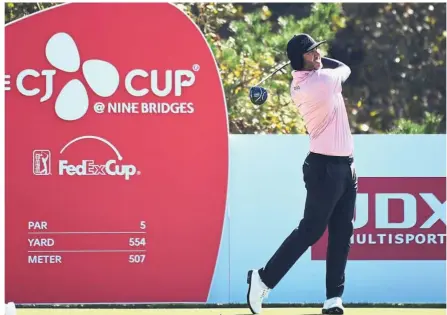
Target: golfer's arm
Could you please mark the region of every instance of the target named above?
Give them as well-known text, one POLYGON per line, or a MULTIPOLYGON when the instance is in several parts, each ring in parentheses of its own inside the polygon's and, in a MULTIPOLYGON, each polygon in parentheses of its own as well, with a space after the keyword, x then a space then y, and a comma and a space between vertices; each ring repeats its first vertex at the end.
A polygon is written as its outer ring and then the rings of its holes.
POLYGON ((351 69, 345 64, 337 60, 325 57, 322 58, 322 62, 323 66, 325 68, 335 69, 333 70, 337 71, 337 75, 341 77, 342 82, 344 82, 347 80, 351 73, 351 69))

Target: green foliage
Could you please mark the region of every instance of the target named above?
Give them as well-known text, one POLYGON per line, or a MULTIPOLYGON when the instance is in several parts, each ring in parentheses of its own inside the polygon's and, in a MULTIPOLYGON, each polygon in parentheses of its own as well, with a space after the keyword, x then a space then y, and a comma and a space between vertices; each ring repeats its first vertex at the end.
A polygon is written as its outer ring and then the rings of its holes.
POLYGON ((12 21, 23 17, 30 14, 40 11, 58 4, 58 3, 44 2, 46 3, 10 3, 8 1, 5 5, 5 23, 8 23, 12 21))
POLYGON ((201 28, 211 46, 219 66, 224 87, 228 109, 231 133, 306 133, 303 122, 290 98, 290 67, 286 67, 286 73, 277 73, 262 85, 270 92, 267 102, 260 106, 253 105, 250 101, 248 96, 250 88, 271 72, 277 64, 287 62, 286 49, 287 42, 294 34, 302 32, 311 33, 316 40, 325 39, 330 40, 335 35, 332 24, 323 21, 336 21, 340 13, 340 4, 316 4, 307 18, 298 20, 291 16, 281 16, 276 20, 272 18, 272 13, 266 5, 250 13, 243 14, 242 8, 229 4, 185 4, 180 7, 187 12, 201 28), (219 32, 221 25, 227 25, 229 32, 227 38, 221 38, 219 32), (214 28, 205 28, 204 21, 210 23, 219 21, 214 28))
MULTIPOLYGON (((347 20, 345 28, 337 31, 337 40, 331 44, 331 54, 351 66, 352 74, 344 88, 344 96, 347 97, 351 124, 357 132, 362 132, 361 126, 369 132, 375 133, 390 129, 397 121, 405 120, 418 121, 427 113, 435 112, 445 116, 446 110, 446 67, 445 63, 446 57, 445 49, 446 43, 446 3, 347 3, 343 5, 344 14, 347 20), (358 101, 362 105, 357 107, 358 101)), ((439 132, 445 132, 445 126, 439 132)))
POLYGON ((440 126, 442 121, 442 116, 437 114, 425 113, 423 121, 419 123, 414 122, 408 119, 403 118, 396 121, 395 126, 388 132, 391 134, 434 134, 439 133, 440 126))

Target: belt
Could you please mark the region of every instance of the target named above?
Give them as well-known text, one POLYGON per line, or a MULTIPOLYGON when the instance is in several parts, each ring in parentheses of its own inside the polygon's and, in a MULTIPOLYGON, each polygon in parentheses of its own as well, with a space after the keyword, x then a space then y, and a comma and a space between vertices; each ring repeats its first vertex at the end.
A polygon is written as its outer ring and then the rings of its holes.
POLYGON ((348 156, 334 156, 319 154, 320 153, 309 152, 308 154, 308 158, 312 160, 316 160, 329 162, 334 163, 352 163, 354 159, 352 155, 348 156))

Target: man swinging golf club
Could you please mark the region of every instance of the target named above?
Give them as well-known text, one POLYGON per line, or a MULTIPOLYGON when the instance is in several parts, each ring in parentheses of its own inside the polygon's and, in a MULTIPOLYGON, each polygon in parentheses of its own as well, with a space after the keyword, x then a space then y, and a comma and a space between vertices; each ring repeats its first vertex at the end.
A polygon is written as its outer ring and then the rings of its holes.
POLYGON ((329 235, 326 263, 326 299, 322 310, 323 314, 343 314, 344 310, 341 299, 344 289, 345 271, 353 228, 354 209, 357 192, 357 179, 353 162, 353 140, 350 129, 347 113, 342 95, 342 85, 350 75, 350 68, 341 62, 328 58, 321 58, 318 46, 325 41, 317 42, 307 34, 294 35, 287 45, 287 53, 292 69, 291 96, 305 122, 310 139, 310 151, 306 158, 302 167, 304 181, 307 192, 303 217, 299 224, 285 240, 263 268, 249 271, 247 280, 248 284, 247 303, 253 314, 261 313, 263 299, 268 295, 269 291, 275 287, 307 249, 318 241, 328 226, 329 235))

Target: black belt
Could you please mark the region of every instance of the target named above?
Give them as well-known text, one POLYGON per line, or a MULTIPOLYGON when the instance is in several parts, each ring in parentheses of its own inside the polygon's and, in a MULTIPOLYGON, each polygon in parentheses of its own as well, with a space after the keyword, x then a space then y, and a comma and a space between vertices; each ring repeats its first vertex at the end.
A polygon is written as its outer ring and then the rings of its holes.
POLYGON ((320 153, 309 152, 308 157, 309 159, 314 160, 324 161, 334 163, 352 163, 354 159, 352 155, 348 156, 334 156, 319 154, 320 153))

